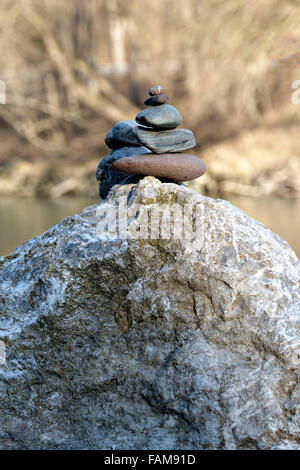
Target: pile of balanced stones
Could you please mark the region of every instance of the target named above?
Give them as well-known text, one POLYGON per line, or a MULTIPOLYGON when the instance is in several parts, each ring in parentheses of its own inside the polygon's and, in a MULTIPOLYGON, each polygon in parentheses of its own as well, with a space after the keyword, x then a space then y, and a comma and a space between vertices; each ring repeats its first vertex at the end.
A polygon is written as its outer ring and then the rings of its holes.
POLYGON ((149 89, 149 97, 144 103, 148 108, 138 113, 135 120, 124 121, 117 123, 105 137, 105 143, 112 151, 99 163, 96 174, 99 185, 100 197, 104 199, 115 184, 122 184, 135 183, 145 176, 153 176, 165 182, 180 183, 194 179, 204 174, 206 170, 205 164, 196 156, 186 153, 177 153, 194 147, 196 142, 192 131, 185 129, 175 129, 182 123, 182 117, 178 110, 169 104, 169 99, 159 85, 149 89))

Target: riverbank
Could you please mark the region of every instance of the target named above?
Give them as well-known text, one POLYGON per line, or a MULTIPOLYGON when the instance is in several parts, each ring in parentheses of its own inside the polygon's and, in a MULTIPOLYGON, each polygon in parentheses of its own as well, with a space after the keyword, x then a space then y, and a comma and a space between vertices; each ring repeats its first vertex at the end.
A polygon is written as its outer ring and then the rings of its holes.
MULTIPOLYGON (((264 125, 256 129, 246 130, 238 135, 204 147, 197 147, 192 151, 205 162, 207 167, 207 173, 202 177, 187 184, 203 194, 215 197, 227 197, 231 195, 238 195, 253 197, 275 196, 285 198, 300 198, 300 163, 299 140, 299 121, 287 116, 289 125, 283 126, 271 120, 264 125)), ((109 153, 109 149, 102 144, 103 140, 94 136, 94 142, 89 141, 89 151, 72 152, 68 147, 64 155, 56 155, 50 158, 46 158, 29 147, 26 151, 26 143, 17 156, 4 160, 2 147, 2 162, 0 158, 0 196, 21 197, 39 197, 56 199, 66 195, 92 198, 97 196, 98 192, 95 176, 95 172, 100 159, 105 157, 109 153)))
MULTIPOLYGON (((81 213, 86 206, 96 204, 99 200, 97 195, 89 198, 75 197, 64 197, 54 200, 42 198, 24 198, 4 197, 0 198, 0 218, 1 222, 0 241, 0 256, 6 255, 15 250, 17 246, 23 243, 28 239, 38 235, 52 226, 58 223, 65 217, 81 213)), ((261 222, 288 242, 295 251, 300 259, 300 199, 286 199, 275 197, 254 198, 243 196, 237 196, 231 195, 228 200, 252 217, 261 222)))

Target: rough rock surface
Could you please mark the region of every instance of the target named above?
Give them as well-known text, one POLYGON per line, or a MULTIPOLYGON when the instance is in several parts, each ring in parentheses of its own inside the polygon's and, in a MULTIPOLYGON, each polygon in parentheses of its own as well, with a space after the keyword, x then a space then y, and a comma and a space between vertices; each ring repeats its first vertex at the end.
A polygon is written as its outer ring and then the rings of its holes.
POLYGON ((146 177, 135 186, 115 186, 106 201, 87 209, 79 216, 69 217, 43 234, 25 243, 9 256, 0 259, 0 339, 6 343, 7 363, 0 366, 0 449, 300 449, 299 418, 300 385, 299 380, 300 267, 298 259, 287 243, 226 201, 208 199, 187 188, 146 177), (137 239, 133 236, 141 216, 154 203, 162 204, 162 214, 166 216, 166 208, 195 204, 200 230, 196 237, 137 239), (124 199, 128 209, 127 227, 132 237, 126 240, 113 237, 113 209, 124 199))
POLYGON ((162 131, 155 131, 142 129, 137 126, 134 131, 140 143, 155 153, 161 154, 171 152, 178 152, 190 149, 196 146, 196 141, 193 132, 187 129, 181 129, 162 131))
POLYGON ((129 147, 124 147, 114 150, 108 154, 105 158, 101 160, 97 168, 96 173, 96 178, 99 184, 99 194, 102 199, 106 198, 110 190, 115 184, 119 184, 126 178, 128 178, 128 174, 117 171, 111 169, 112 164, 120 159, 134 155, 140 155, 144 154, 151 153, 150 150, 142 146, 127 146, 129 147))

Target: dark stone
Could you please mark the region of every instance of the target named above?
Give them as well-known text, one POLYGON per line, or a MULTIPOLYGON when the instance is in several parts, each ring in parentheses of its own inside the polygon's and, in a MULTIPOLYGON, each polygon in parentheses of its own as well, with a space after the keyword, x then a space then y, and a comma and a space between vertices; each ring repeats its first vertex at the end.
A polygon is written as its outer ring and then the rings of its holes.
POLYGON ((147 126, 156 129, 173 129, 180 125, 182 121, 182 117, 178 110, 174 107, 167 104, 163 104, 163 105, 156 107, 146 109, 137 114, 136 120, 139 124, 147 126))
POLYGON ((157 106, 163 104, 167 104, 170 100, 167 95, 163 94, 159 94, 159 95, 152 96, 149 98, 145 100, 144 104, 147 106, 157 106))
POLYGON ((152 96, 162 94, 163 90, 164 89, 160 86, 158 85, 156 86, 155 86, 149 89, 149 95, 152 96))
POLYGON ((137 155, 116 161, 112 165, 113 170, 134 175, 154 176, 160 178, 165 178, 171 181, 177 182, 190 181, 203 175, 206 170, 205 164, 197 157, 191 154, 171 153, 167 153, 165 154, 157 155, 153 154, 147 155, 137 155))
POLYGON ((96 178, 99 184, 99 194, 102 199, 105 199, 109 192, 112 187, 116 184, 120 184, 124 178, 128 178, 128 173, 122 173, 118 171, 111 169, 112 164, 120 159, 127 158, 130 156, 139 154, 140 155, 146 154, 151 152, 146 148, 141 146, 137 147, 135 146, 133 147, 123 147, 119 149, 113 151, 108 154, 105 158, 101 160, 97 168, 96 173, 96 178))
POLYGON ((134 131, 137 137, 141 144, 150 149, 152 152, 160 154, 170 152, 177 152, 186 150, 195 147, 196 141, 192 131, 185 129, 181 129, 161 131, 155 131, 147 130, 137 127, 134 131))
POLYGON ((133 131, 133 130, 137 125, 136 121, 132 120, 125 120, 127 121, 122 121, 116 124, 108 133, 105 138, 105 142, 108 147, 112 149, 117 149, 126 146, 139 146, 140 144, 133 131))

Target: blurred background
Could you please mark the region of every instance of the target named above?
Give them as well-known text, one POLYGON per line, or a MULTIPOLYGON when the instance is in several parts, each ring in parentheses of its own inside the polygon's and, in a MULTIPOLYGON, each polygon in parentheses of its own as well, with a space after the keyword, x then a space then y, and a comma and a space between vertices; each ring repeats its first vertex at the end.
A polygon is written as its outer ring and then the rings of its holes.
POLYGON ((21 243, 88 205, 99 201, 95 171, 100 159, 110 153, 104 142, 105 135, 117 121, 134 118, 143 105, 149 87, 160 84, 183 116, 183 127, 193 129, 198 145, 193 152, 204 160, 208 169, 206 176, 191 183, 193 188, 205 195, 226 198, 285 238, 300 256, 300 105, 292 103, 293 82, 300 79, 300 2, 293 0, 263 0, 248 2, 241 0, 89 0, 0 0, 0 78, 6 86, 6 103, 0 104, 0 255, 10 253, 21 243))

